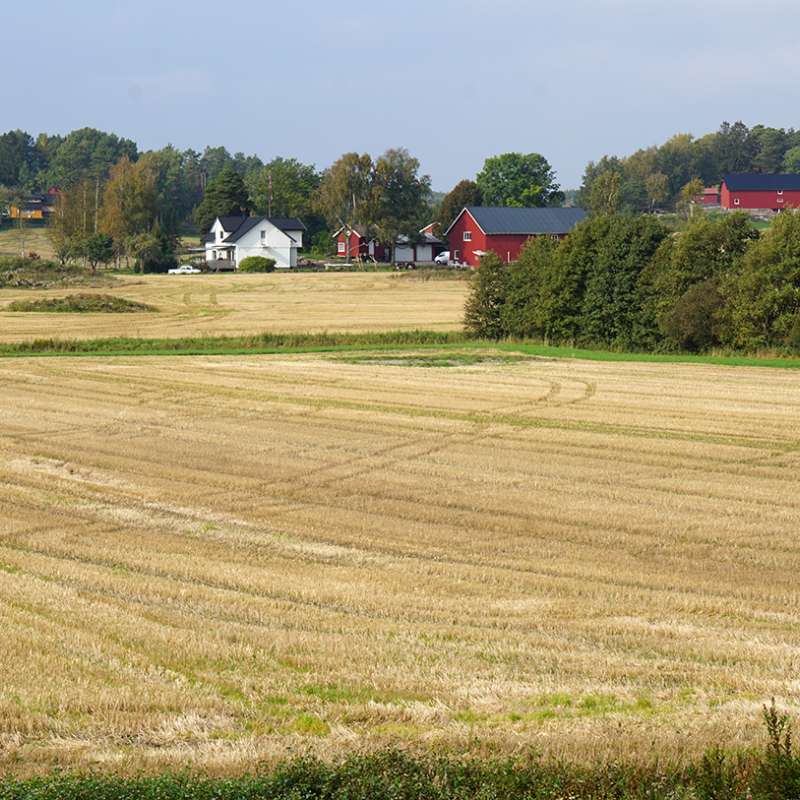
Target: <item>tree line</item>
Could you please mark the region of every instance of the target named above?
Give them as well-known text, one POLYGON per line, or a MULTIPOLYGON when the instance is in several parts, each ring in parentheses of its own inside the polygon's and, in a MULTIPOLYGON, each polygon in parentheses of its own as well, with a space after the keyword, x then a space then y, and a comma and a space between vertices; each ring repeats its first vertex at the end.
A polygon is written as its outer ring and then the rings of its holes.
POLYGON ((739 121, 732 124, 725 121, 716 132, 697 138, 689 134, 677 134, 661 145, 640 149, 625 158, 608 155, 588 164, 576 202, 594 213, 639 212, 684 207, 703 186, 719 184, 725 174, 741 172, 774 173, 800 173, 800 131, 757 125, 751 128, 739 121))
POLYGON ((800 351, 800 212, 785 212, 777 217, 770 229, 759 235, 743 213, 693 219, 686 230, 676 234, 653 215, 596 215, 581 223, 561 243, 543 236, 528 241, 517 262, 508 266, 492 253, 484 257, 472 284, 465 315, 465 326, 472 335, 496 339, 507 337, 539 339, 550 343, 600 347, 618 350, 662 352, 706 352, 718 348, 741 351, 800 351))

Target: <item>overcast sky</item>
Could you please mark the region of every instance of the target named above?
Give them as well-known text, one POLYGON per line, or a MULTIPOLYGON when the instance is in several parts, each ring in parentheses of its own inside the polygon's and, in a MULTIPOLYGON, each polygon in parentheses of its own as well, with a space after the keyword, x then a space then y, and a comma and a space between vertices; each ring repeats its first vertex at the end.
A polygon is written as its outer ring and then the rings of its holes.
POLYGON ((707 133, 726 120, 800 127, 800 60, 797 48, 800 19, 793 0, 546 0, 370 0, 279 2, 268 0, 138 0, 128 3, 93 0, 41 0, 36 4, 3 2, 0 39, 5 67, 0 89, 0 127, 63 133, 88 125, 133 138, 144 150, 171 143, 180 148, 218 145, 269 159, 278 154, 325 166, 347 150, 378 154, 391 146, 405 146, 418 157, 437 190, 448 190, 459 179, 474 176, 487 156, 511 150, 540 152, 553 164, 564 188, 578 187, 586 163, 607 153, 626 154, 639 147, 659 143, 675 132, 707 133))

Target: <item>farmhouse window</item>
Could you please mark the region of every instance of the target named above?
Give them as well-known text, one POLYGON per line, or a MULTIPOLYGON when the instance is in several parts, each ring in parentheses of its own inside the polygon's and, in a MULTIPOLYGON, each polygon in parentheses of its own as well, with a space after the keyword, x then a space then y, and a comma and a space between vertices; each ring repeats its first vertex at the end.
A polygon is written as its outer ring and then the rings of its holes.
POLYGON ((740 200, 739 198, 735 198, 734 201, 734 205, 740 205, 740 200))
POLYGON ((784 191, 782 190, 778 190, 777 193, 780 196, 784 194, 784 191))
POLYGON ((464 231, 463 234, 463 241, 468 242, 472 240, 472 232, 470 231, 464 231))
POLYGON ((346 251, 346 247, 345 242, 341 241, 339 241, 337 247, 338 247, 338 251, 339 253, 343 253, 346 251))

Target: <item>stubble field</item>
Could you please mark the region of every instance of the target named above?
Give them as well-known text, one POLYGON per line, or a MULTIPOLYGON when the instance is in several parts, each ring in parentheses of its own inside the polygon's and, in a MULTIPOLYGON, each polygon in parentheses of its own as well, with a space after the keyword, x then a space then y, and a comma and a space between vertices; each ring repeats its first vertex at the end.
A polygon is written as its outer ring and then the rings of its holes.
POLYGON ((157 312, 131 314, 80 314, 16 313, 5 310, 11 302, 65 296, 64 288, 44 290, 0 289, 0 341, 9 342, 56 336, 79 339, 125 336, 156 338, 192 337, 206 335, 246 335, 267 332, 356 332, 389 330, 455 330, 461 327, 467 284, 465 280, 416 281, 413 276, 383 272, 352 273, 230 274, 118 276, 116 286, 79 290, 85 293, 109 294, 156 307, 157 312))
POLYGON ((800 706, 800 605, 797 473, 800 466, 800 397, 796 373, 780 370, 518 359, 487 353, 461 361, 452 350, 438 358, 431 354, 105 359, 6 359, 0 365, 0 771, 37 772, 58 765, 120 771, 195 765, 213 772, 239 772, 288 753, 309 750, 325 755, 385 745, 512 753, 530 749, 582 759, 692 756, 708 744, 745 745, 760 737, 759 709, 772 695, 795 712, 800 706))

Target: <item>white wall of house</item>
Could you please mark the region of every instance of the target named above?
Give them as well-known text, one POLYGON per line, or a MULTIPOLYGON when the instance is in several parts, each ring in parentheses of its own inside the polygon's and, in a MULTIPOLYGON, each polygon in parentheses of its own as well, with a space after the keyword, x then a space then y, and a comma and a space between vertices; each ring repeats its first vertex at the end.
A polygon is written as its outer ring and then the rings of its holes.
POLYGON ((297 251, 299 244, 288 235, 270 223, 266 220, 262 220, 236 242, 236 260, 238 265, 245 258, 252 256, 260 256, 274 259, 278 268, 289 268, 297 265, 297 251))

